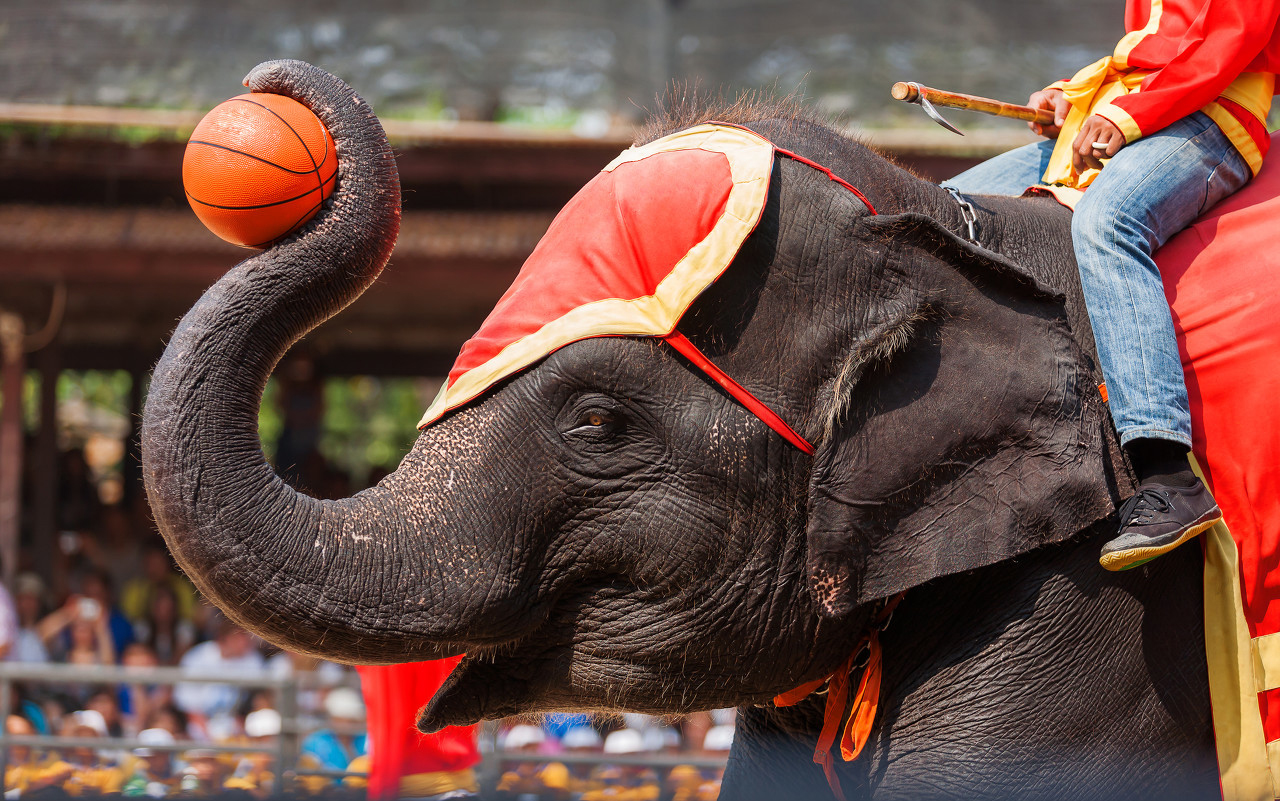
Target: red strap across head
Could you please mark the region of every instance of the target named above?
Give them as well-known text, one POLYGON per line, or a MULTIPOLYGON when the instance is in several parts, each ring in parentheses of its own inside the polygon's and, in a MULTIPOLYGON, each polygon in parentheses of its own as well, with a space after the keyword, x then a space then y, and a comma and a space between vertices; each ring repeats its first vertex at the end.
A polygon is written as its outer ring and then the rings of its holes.
POLYGON ((736 400, 789 442, 803 452, 809 455, 814 454, 814 447, 796 432, 777 414, 713 363, 682 334, 676 330, 664 338, 668 343, 725 390, 736 400))

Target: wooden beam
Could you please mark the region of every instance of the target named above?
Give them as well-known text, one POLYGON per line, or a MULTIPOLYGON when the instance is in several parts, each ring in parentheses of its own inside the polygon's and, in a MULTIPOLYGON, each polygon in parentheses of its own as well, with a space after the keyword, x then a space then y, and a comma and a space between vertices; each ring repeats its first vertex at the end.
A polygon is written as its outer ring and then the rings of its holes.
POLYGON ((3 564, 0 579, 8 586, 12 586, 17 571, 21 513, 21 481, 23 470, 23 381, 25 369, 23 343, 25 332, 22 317, 0 309, 0 395, 2 399, 0 409, 0 560, 3 564))
POLYGON ((36 436, 32 469, 32 545, 35 571, 42 576, 52 576, 54 567, 54 549, 57 539, 57 501, 59 474, 57 381, 61 371, 61 344, 56 340, 34 354, 34 360, 40 374, 39 427, 36 436))
MULTIPOLYGON (((584 136, 563 128, 548 128, 479 121, 431 121, 382 119, 383 126, 390 140, 397 143, 418 144, 463 142, 498 146, 535 143, 546 146, 567 146, 608 143, 612 146, 625 147, 631 143, 634 131, 628 126, 613 126, 599 136, 584 136)), ((186 137, 209 110, 182 110, 0 102, 0 122, 107 128, 155 128, 186 137)))

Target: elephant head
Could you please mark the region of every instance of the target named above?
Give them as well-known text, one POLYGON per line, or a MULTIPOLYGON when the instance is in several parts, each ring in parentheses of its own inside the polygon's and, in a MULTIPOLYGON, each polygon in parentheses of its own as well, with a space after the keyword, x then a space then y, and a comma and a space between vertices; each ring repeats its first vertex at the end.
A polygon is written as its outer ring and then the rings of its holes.
MULTIPOLYGON (((295 236, 240 264, 210 289, 179 325, 153 377, 143 430, 145 477, 157 522, 180 565, 204 593, 240 623, 281 646, 350 663, 385 663, 468 654, 420 720, 426 729, 530 710, 621 708, 660 713, 759 702, 832 671, 848 654, 880 599, 936 577, 983 566, 1071 536, 1112 511, 1101 455, 1105 418, 1059 295, 1003 258, 964 242, 918 210, 942 206, 936 189, 820 125, 766 108, 739 108, 734 120, 806 158, 778 158, 769 166, 767 203, 724 276, 705 290, 679 319, 679 332, 818 447, 813 458, 794 448, 660 339, 601 336, 572 341, 426 427, 394 475, 347 500, 320 501, 294 491, 272 472, 257 439, 257 408, 268 376, 289 345, 357 297, 386 263, 398 231, 399 195, 393 155, 370 108, 339 80, 300 62, 270 62, 249 73, 250 89, 289 94, 317 112, 337 142, 340 171, 332 203, 295 236), (862 189, 869 204, 806 159, 823 164, 862 189)), ((669 123, 662 134, 707 117, 669 123)))

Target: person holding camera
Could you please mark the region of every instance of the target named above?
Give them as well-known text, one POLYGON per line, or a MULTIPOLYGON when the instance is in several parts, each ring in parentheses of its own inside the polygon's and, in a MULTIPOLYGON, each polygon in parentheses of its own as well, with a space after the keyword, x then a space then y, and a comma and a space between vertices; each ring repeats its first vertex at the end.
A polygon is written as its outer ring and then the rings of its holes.
POLYGON ((37 632, 55 660, 80 665, 115 665, 115 650, 106 612, 98 600, 86 596, 72 595, 63 606, 42 619, 37 626, 37 632))

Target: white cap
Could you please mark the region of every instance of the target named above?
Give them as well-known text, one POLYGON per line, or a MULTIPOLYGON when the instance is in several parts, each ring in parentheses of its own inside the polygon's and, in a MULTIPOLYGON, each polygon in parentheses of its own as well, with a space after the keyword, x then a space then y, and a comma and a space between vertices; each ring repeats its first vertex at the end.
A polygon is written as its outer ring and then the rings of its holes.
POLYGON ((364 720, 366 715, 364 703, 359 693, 352 689, 344 687, 338 687, 329 691, 324 702, 325 711, 330 717, 356 721, 364 720))
POLYGON ((658 751, 662 749, 671 747, 678 748, 681 743, 680 735, 675 729, 664 725, 658 725, 642 731, 646 751, 658 751))
POLYGON ((508 731, 503 741, 503 749, 513 750, 543 743, 546 737, 539 727, 522 724, 514 727, 508 731))
POLYGON ((270 708, 264 708, 252 712, 246 716, 244 723, 244 732, 247 737, 266 737, 279 735, 282 728, 282 718, 278 711, 270 708))
POLYGON ((584 725, 576 725, 567 730, 561 739, 562 746, 567 749, 586 748, 600 748, 603 742, 602 738, 593 727, 584 725))
POLYGON ((99 736, 107 736, 107 727, 105 719, 101 713, 96 710, 89 709, 74 712, 72 717, 76 724, 88 727, 94 729, 99 736))
POLYGON ((625 713, 622 715, 624 722, 624 727, 637 730, 642 732, 659 724, 659 720, 655 717, 646 714, 638 713, 625 713))
POLYGON ((729 725, 718 725, 710 728, 705 735, 703 746, 704 751, 729 751, 733 740, 736 727, 729 725))
POLYGON ((625 728, 611 733, 605 738, 603 750, 605 754, 627 754, 643 752, 646 748, 643 737, 640 732, 633 729, 625 728))
POLYGON ((150 746, 165 745, 172 745, 175 741, 174 737, 168 730, 160 728, 151 728, 140 731, 137 738, 140 747, 133 749, 133 755, 141 757, 153 756, 163 752, 156 751, 150 746))

